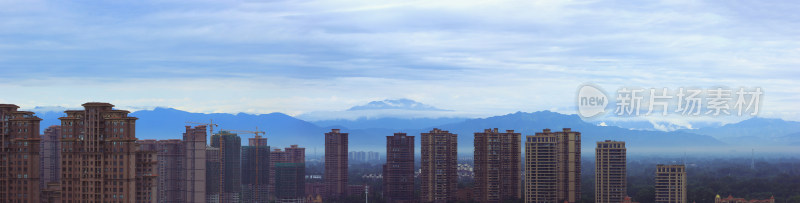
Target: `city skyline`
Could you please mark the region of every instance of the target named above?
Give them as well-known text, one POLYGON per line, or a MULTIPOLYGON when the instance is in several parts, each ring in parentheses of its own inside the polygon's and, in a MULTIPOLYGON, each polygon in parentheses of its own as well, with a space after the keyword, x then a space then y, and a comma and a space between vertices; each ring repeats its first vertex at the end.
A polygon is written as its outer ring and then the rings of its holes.
POLYGON ((673 203, 800 202, 800 26, 800 1, 764 1, 666 0, 639 2, 612 0, 449 0, 363 1, 329 0, 211 1, 133 0, 102 1, 0 0, 0 113, 0 202, 59 203, 190 203, 588 203, 673 203))
MULTIPOLYGON (((0 131, 4 148, 26 146, 19 150, 2 150, 1 156, 12 158, 7 163, 23 163, 13 158, 34 156, 38 161, 23 165, 8 165, 5 177, 13 177, 15 167, 34 174, 16 175, 17 180, 6 181, 2 188, 28 190, 28 186, 41 187, 39 170, 53 170, 52 156, 58 154, 59 159, 66 159, 64 169, 58 169, 61 180, 50 180, 40 192, 11 196, 9 200, 36 201, 40 198, 49 201, 68 201, 77 197, 90 201, 187 202, 189 198, 205 198, 197 202, 246 202, 276 200, 283 202, 315 201, 314 192, 305 186, 307 181, 304 148, 293 145, 282 151, 278 148, 271 152, 266 138, 258 136, 261 131, 238 131, 257 134, 246 146, 241 147, 241 137, 225 129, 213 134, 209 145, 205 145, 206 127, 214 124, 209 123, 195 127, 185 126, 184 139, 140 140, 136 137, 135 123, 139 118, 129 116, 126 110, 113 109, 113 104, 88 102, 82 105, 87 109, 67 111, 67 116, 60 118, 62 135, 55 145, 47 137, 57 134, 52 126, 41 135, 37 129, 40 119, 31 112, 17 111, 17 105, 1 104, 0 117, 4 119, 0 131), (70 188, 77 186, 87 187, 82 194, 76 194, 70 188), (77 163, 96 163, 83 166, 75 165, 74 158, 86 159, 77 163), (190 188, 205 183, 205 191, 190 188), (121 186, 101 189, 92 187, 98 185, 121 186), (46 143, 41 141, 33 135, 44 136, 46 143), (84 171, 77 178, 72 171, 84 171), (95 183, 74 185, 75 181, 95 183), (64 148, 55 154, 54 148, 64 148), (272 196, 270 189, 278 193, 272 196)), ((582 177, 587 171, 582 170, 581 141, 582 133, 565 127, 559 133, 547 129, 525 137, 524 190, 520 177, 521 134, 508 129, 504 134, 495 128, 475 133, 474 159, 474 163, 463 164, 457 154, 457 135, 445 130, 435 128, 429 132, 420 134, 422 145, 419 176, 419 202, 477 201, 482 202, 498 202, 506 200, 538 202, 583 202, 581 198, 587 198, 582 177), (461 181, 473 182, 475 186, 467 187, 460 185, 461 181)), ((368 198, 368 184, 353 184, 347 175, 351 173, 349 159, 364 159, 367 153, 347 150, 350 145, 348 133, 336 128, 320 137, 326 141, 322 192, 325 202, 352 202, 354 198, 368 198)), ((595 181, 594 190, 597 202, 615 202, 631 200, 626 188, 627 155, 625 142, 607 140, 596 144, 595 181)), ((386 165, 381 166, 384 172, 384 185, 386 194, 374 194, 406 201, 393 194, 408 193, 413 184, 404 180, 412 176, 415 165, 413 136, 408 138, 405 133, 397 133, 386 137, 386 165), (398 174, 385 173, 396 167, 398 174)), ((683 164, 656 164, 653 198, 655 202, 688 202, 689 193, 685 160, 683 164)), ((714 201, 723 201, 717 194, 714 201)), ((710 195, 701 199, 711 200, 710 195)), ((774 197, 762 201, 774 201, 774 197)))

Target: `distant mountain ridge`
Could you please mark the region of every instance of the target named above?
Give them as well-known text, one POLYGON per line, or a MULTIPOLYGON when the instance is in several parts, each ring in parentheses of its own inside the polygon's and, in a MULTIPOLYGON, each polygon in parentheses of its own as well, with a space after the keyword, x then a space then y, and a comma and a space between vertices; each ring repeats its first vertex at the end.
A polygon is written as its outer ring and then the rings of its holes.
MULTIPOLYGON (((257 126, 259 131, 265 131, 268 142, 271 146, 280 147, 285 147, 294 144, 299 144, 305 146, 323 146, 322 136, 326 130, 308 122, 298 119, 282 113, 274 113, 257 115, 241 113, 237 114, 217 113, 208 114, 200 113, 192 113, 170 108, 156 108, 152 110, 137 111, 129 115, 137 118, 137 137, 140 139, 180 139, 185 130, 183 126, 196 126, 193 124, 188 124, 185 122, 207 122, 211 120, 220 126, 215 128, 215 131, 222 130, 236 130, 255 131, 257 126), (321 139, 309 139, 315 135, 321 139)), ((240 134, 243 142, 242 145, 247 145, 246 140, 255 135, 240 134)))
POLYGON ((727 124, 719 127, 712 127, 689 130, 680 130, 686 132, 711 136, 722 141, 732 145, 759 146, 782 146, 791 145, 800 146, 800 122, 789 121, 778 119, 755 117, 736 123, 727 124))
MULTIPOLYGON (((753 119, 716 128, 667 132, 659 131, 633 130, 610 126, 601 126, 583 121, 578 115, 568 115, 547 111, 541 111, 529 113, 519 112, 504 115, 473 119, 459 118, 417 120, 396 118, 346 120, 337 123, 330 121, 309 122, 281 113, 274 113, 257 115, 241 113, 237 114, 217 113, 192 113, 176 109, 159 107, 151 110, 134 111, 130 116, 137 117, 137 138, 142 139, 180 139, 186 125, 194 126, 185 122, 205 122, 212 120, 221 126, 214 130, 226 129, 251 131, 256 129, 265 130, 271 147, 284 147, 293 144, 298 144, 307 148, 309 153, 315 148, 324 149, 324 133, 333 128, 340 128, 343 132, 350 133, 350 150, 362 150, 381 151, 385 150, 385 136, 390 136, 396 132, 403 132, 415 136, 435 128, 446 130, 458 134, 460 153, 472 153, 472 134, 486 129, 497 128, 501 130, 514 130, 522 134, 523 140, 526 135, 532 135, 547 128, 557 131, 568 128, 582 133, 582 147, 584 151, 594 149, 595 142, 606 140, 627 141, 629 149, 636 149, 641 151, 667 149, 676 149, 725 147, 731 144, 714 138, 724 132, 772 132, 765 135, 786 145, 800 144, 799 133, 786 129, 800 129, 798 123, 776 119, 753 119), (767 130, 763 127, 776 129, 767 130), (752 129, 746 131, 741 128, 752 129)), ((50 125, 58 125, 58 118, 64 114, 50 111, 36 114, 42 118, 42 130, 50 125)), ((739 136, 757 141, 766 136, 739 136)), ((243 145, 247 145, 246 140, 254 135, 240 134, 243 138, 243 145)))
POLYGON ((387 109, 402 109, 406 110, 429 111, 450 111, 448 110, 440 109, 432 106, 417 102, 413 100, 407 99, 388 99, 380 101, 373 101, 363 105, 353 106, 346 111, 370 110, 387 109))
POLYGON ((328 128, 331 127, 340 127, 352 129, 370 129, 374 128, 393 129, 406 129, 429 128, 429 127, 459 122, 467 120, 467 118, 410 118, 406 119, 400 118, 377 118, 373 119, 367 118, 360 118, 355 120, 341 119, 333 120, 313 121, 313 123, 319 126, 328 128))
MULTIPOLYGON (((322 121, 324 126, 339 123, 348 120, 352 121, 359 120, 377 124, 379 123, 373 122, 377 119, 426 119, 449 118, 458 118, 475 117, 468 113, 442 109, 415 101, 410 99, 400 98, 402 99, 388 99, 377 101, 372 101, 362 105, 353 106, 347 109, 339 110, 317 111, 308 112, 298 115, 297 118, 314 122, 322 121)), ((408 124, 421 122, 419 120, 412 122, 398 122, 408 124)), ((360 124, 349 123, 352 125, 364 125, 360 124)), ((435 123, 439 122, 431 119, 435 123)))

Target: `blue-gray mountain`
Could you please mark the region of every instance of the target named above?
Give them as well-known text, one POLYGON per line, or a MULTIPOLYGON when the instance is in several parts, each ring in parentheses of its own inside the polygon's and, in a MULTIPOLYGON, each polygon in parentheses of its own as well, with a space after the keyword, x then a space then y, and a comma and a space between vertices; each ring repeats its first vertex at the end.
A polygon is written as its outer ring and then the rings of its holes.
MULTIPOLYGON (((402 119, 366 119, 344 122, 332 126, 326 125, 321 126, 280 113, 256 115, 248 114, 232 114, 218 113, 214 114, 194 113, 168 108, 158 108, 151 110, 136 111, 130 115, 138 118, 137 125, 137 136, 141 139, 180 139, 187 121, 204 122, 212 119, 221 126, 215 129, 255 130, 256 127, 267 132, 267 137, 271 146, 284 147, 294 143, 307 147, 309 154, 316 146, 321 154, 324 145, 322 136, 332 128, 341 128, 345 132, 350 133, 350 149, 355 150, 383 151, 385 147, 385 137, 395 132, 402 132, 417 136, 434 128, 448 130, 459 135, 459 152, 470 153, 472 149, 472 136, 474 132, 479 132, 489 128, 512 129, 525 135, 531 135, 547 127, 557 132, 566 127, 583 134, 582 147, 586 151, 594 148, 595 142, 608 139, 627 141, 629 149, 637 149, 641 151, 654 150, 719 147, 728 145, 714 138, 713 130, 681 131, 671 132, 632 130, 611 126, 599 126, 583 121, 576 115, 566 115, 548 111, 530 113, 520 112, 499 116, 475 119, 450 118, 450 124, 444 120, 430 119, 421 121, 430 122, 431 125, 402 119), (393 123, 401 127, 391 127, 393 123)), ((798 137, 800 133, 795 133, 778 136, 782 133, 798 129, 797 122, 788 122, 772 118, 768 123, 750 123, 750 121, 759 121, 751 119, 738 125, 727 125, 715 130, 722 131, 727 130, 745 132, 734 127, 743 127, 752 128, 756 135, 766 135, 767 127, 784 128, 784 131, 775 130, 767 135, 790 140, 786 143, 800 143, 799 139, 790 139, 798 137)), ((58 123, 57 118, 64 114, 52 113, 38 114, 43 118, 42 127, 58 123)), ((241 134, 243 141, 254 135, 241 134)), ((316 122, 321 125, 326 122, 316 122)))
POLYGON ((407 99, 389 99, 381 101, 373 101, 366 104, 352 107, 347 111, 366 110, 393 109, 413 110, 434 111, 447 111, 447 110, 436 108, 436 107, 417 102, 413 100, 407 99))
POLYGON ((423 129, 441 125, 455 123, 467 120, 469 118, 360 118, 355 120, 341 119, 331 120, 313 121, 314 124, 325 128, 335 127, 353 129, 371 129, 375 128, 386 129, 393 129, 397 130, 402 129, 423 129))
POLYGON ((792 146, 790 145, 800 146, 800 122, 788 121, 777 119, 755 117, 750 119, 717 127, 710 127, 691 130, 682 130, 680 131, 711 136, 726 143, 737 146, 792 146))

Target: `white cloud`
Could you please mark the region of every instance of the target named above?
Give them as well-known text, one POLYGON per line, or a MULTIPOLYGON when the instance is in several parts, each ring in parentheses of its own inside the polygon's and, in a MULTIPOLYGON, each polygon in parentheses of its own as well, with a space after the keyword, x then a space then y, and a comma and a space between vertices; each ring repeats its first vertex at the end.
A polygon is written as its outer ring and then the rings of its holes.
MULTIPOLYGON (((622 86, 664 87, 759 86, 766 90, 762 115, 800 121, 800 109, 796 109, 800 56, 796 16, 790 14, 799 6, 792 3, 746 2, 673 1, 635 3, 602 1, 508 1, 282 1, 260 2, 236 1, 204 1, 187 4, 181 1, 81 2, 44 1, 0 1, 0 64, 4 73, 0 74, 0 88, 16 93, 17 98, 4 98, 3 102, 32 106, 77 106, 86 101, 109 101, 121 106, 168 106, 198 112, 227 112, 268 113, 276 111, 297 115, 314 111, 336 111, 369 101, 390 98, 409 98, 428 104, 477 116, 549 109, 571 114, 577 85, 593 81, 609 91, 622 86)), ((669 122, 675 126, 689 127, 686 118, 670 118, 656 123, 669 122)))

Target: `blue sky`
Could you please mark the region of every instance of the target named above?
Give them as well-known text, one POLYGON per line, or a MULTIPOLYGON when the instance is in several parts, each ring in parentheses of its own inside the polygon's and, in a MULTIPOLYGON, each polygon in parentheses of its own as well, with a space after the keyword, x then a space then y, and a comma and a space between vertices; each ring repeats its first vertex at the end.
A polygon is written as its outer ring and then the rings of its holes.
POLYGON ((105 101, 129 108, 164 106, 195 112, 263 113, 280 112, 295 115, 318 111, 340 111, 375 100, 407 98, 441 108, 476 116, 496 115, 519 111, 552 110, 565 113, 575 113, 575 92, 580 84, 592 82, 608 90, 629 86, 661 88, 730 86, 763 87, 765 91, 761 116, 800 121, 800 81, 800 3, 789 1, 653 1, 632 3, 628 1, 195 1, 0 1, 0 87, 6 96, 0 98, 0 103, 14 103, 29 109, 38 106, 77 107, 86 101, 105 101))

